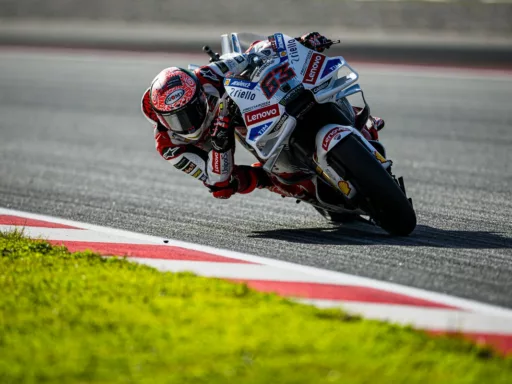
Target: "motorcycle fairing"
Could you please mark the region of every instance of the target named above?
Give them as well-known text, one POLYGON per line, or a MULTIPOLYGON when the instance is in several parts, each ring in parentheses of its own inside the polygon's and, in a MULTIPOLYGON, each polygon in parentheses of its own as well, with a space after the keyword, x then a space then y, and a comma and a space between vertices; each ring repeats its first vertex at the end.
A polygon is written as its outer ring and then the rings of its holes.
MULTIPOLYGON (((275 166, 297 124, 297 120, 286 112, 286 105, 293 100, 293 94, 303 90, 311 90, 312 100, 319 104, 334 102, 338 99, 362 91, 357 82, 359 75, 346 62, 342 56, 332 58, 305 47, 295 39, 280 33, 276 33, 268 38, 274 50, 274 56, 260 55, 261 64, 250 75, 250 81, 228 76, 225 82, 226 91, 238 106, 248 129, 245 140, 259 158, 265 162, 264 169, 275 174, 275 166)), ((327 154, 335 145, 349 135, 357 135, 386 169, 391 163, 382 157, 364 137, 355 128, 333 124, 327 124, 316 134, 316 153, 314 157, 317 166, 315 172, 339 190, 350 200, 357 192, 350 182, 346 181, 331 168, 327 162, 327 154)), ((237 34, 233 34, 223 36, 223 56, 227 57, 241 48, 237 34)))

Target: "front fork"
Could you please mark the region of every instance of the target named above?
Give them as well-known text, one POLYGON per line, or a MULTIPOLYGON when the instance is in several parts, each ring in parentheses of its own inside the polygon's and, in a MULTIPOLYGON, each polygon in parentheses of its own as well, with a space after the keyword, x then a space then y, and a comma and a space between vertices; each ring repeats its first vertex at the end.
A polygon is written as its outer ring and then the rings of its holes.
POLYGON ((341 141, 349 135, 356 135, 360 141, 364 144, 380 163, 384 169, 388 169, 392 165, 392 161, 388 160, 377 151, 371 143, 367 141, 361 133, 356 129, 352 127, 334 124, 328 124, 319 130, 316 136, 316 151, 313 158, 317 175, 331 185, 343 195, 346 199, 351 200, 357 195, 356 187, 349 180, 345 180, 342 175, 337 174, 335 170, 328 164, 327 157, 328 153, 341 141))

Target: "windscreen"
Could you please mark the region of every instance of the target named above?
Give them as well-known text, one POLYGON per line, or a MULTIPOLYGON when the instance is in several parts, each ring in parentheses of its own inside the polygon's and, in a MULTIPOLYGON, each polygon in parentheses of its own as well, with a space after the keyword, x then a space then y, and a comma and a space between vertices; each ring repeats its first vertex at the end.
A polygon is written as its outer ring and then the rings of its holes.
POLYGON ((245 52, 250 46, 254 41, 267 40, 268 38, 269 37, 261 34, 258 34, 246 32, 241 32, 237 34, 241 45, 242 51, 245 52))

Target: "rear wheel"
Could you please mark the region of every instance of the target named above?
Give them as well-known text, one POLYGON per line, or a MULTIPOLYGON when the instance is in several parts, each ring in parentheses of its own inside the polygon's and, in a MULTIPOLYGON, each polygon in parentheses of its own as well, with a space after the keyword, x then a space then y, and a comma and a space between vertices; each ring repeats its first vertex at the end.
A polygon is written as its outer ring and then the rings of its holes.
POLYGON ((328 162, 339 175, 353 183, 357 190, 360 199, 359 203, 384 230, 394 235, 405 236, 411 233, 416 226, 416 217, 413 207, 398 184, 382 166, 374 156, 354 135, 350 135, 335 146, 328 154, 328 162))

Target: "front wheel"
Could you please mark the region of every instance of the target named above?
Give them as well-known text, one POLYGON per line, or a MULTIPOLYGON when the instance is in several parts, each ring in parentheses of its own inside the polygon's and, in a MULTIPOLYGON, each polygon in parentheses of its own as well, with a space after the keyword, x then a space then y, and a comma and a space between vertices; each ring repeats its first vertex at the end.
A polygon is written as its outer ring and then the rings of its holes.
POLYGON ((328 162, 335 171, 346 180, 350 180, 357 190, 361 205, 384 230, 393 235, 407 236, 416 228, 416 215, 411 204, 397 183, 372 154, 354 135, 350 135, 337 144, 328 154, 328 162))

